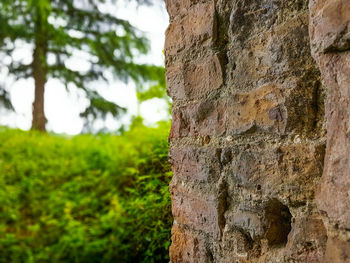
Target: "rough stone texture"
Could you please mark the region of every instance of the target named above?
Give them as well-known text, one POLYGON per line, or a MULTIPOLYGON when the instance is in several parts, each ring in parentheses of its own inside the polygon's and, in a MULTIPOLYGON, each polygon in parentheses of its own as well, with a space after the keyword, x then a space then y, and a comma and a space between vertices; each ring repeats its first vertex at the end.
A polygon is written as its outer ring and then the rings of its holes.
POLYGON ((216 90, 222 86, 223 82, 223 76, 220 58, 216 53, 214 55, 204 59, 181 64, 167 69, 167 82, 169 86, 177 86, 177 89, 170 89, 168 93, 173 98, 178 100, 197 99, 205 95, 212 90, 216 90), (209 82, 203 83, 203 76, 207 77, 209 82))
MULTIPOLYGON (((174 174, 170 187, 174 220, 170 257, 172 263, 195 262, 332 262, 333 256, 346 263, 339 257, 347 257, 347 241, 328 234, 332 223, 326 221, 334 215, 340 228, 350 221, 338 208, 345 209, 347 204, 326 203, 318 196, 318 208, 315 201, 316 190, 321 180, 325 153, 324 104, 325 92, 317 65, 310 52, 308 1, 303 0, 165 0, 170 17, 170 25, 166 33, 165 47, 168 93, 173 99, 173 119, 170 137, 171 149, 169 155, 174 174), (328 218, 317 208, 329 213, 328 218)), ((322 27, 315 31, 323 42, 312 42, 315 50, 344 50, 347 46, 348 27, 346 23, 338 20, 326 28, 322 27)), ((323 196, 343 194, 332 192, 340 187, 347 188, 345 173, 330 189, 323 179, 323 196)), ((350 75, 339 64, 339 75, 336 81, 346 83, 350 75)), ((338 1, 329 1, 337 3, 338 8, 327 13, 334 13, 341 8, 345 20, 349 8, 338 1)), ((342 151, 346 152, 347 137, 334 137, 342 151)), ((333 163, 341 170, 348 164, 347 159, 333 159, 333 163)), ((336 57, 344 63, 348 63, 343 54, 336 57)), ((322 19, 316 18, 314 24, 323 23, 322 19)), ((347 118, 345 109, 338 115, 347 118)), ((329 60, 335 65, 337 60, 329 60)), ((342 92, 347 92, 344 85, 342 92)))
POLYGON ((172 229, 172 245, 169 252, 170 256, 174 262, 199 263, 211 263, 211 258, 209 250, 206 248, 207 246, 205 237, 203 235, 195 233, 179 227, 175 223, 172 229))
POLYGON ((325 110, 325 117, 327 121, 327 148, 325 160, 325 165, 321 184, 316 198, 318 208, 322 213, 328 235, 326 255, 326 262, 350 262, 350 176, 350 89, 350 0, 320 0, 310 2, 310 33, 312 53, 320 68, 325 85, 327 88, 327 98, 325 110))
MULTIPOLYGON (((201 45, 206 46, 211 45, 214 40, 215 34, 215 27, 216 23, 214 6, 213 2, 209 1, 208 3, 199 3, 188 8, 185 16, 179 17, 170 24, 166 32, 165 51, 167 56, 176 54, 184 50, 187 50, 198 43, 201 43, 201 45)), ((175 4, 175 1, 171 3, 171 6, 175 4)))

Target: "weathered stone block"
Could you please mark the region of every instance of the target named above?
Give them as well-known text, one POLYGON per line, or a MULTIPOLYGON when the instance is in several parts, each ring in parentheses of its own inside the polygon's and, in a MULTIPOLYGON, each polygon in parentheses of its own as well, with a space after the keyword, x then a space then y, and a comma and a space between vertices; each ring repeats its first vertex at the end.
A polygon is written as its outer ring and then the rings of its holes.
POLYGON ((223 75, 221 62, 220 57, 217 53, 213 55, 205 58, 171 67, 167 68, 167 77, 168 93, 170 97, 174 100, 189 100, 201 98, 209 92, 220 88, 223 83, 223 75), (206 76, 205 78, 202 76, 206 76))
POLYGON ((237 228, 232 228, 226 225, 223 235, 221 246, 218 247, 216 261, 221 263, 226 263, 239 262, 239 263, 248 261, 248 252, 252 250, 253 241, 249 236, 249 234, 247 234, 241 230, 237 228))
POLYGON ((327 263, 345 263, 350 262, 350 242, 348 241, 341 240, 340 238, 334 237, 329 237, 327 241, 327 245, 325 258, 324 262, 327 263))
POLYGON ((209 193, 201 193, 197 191, 187 188, 185 184, 178 184, 176 185, 171 184, 172 204, 172 212, 175 219, 177 223, 188 226, 192 229, 205 232, 209 234, 215 238, 219 238, 221 232, 219 225, 219 216, 218 212, 219 208, 219 202, 217 196, 209 193))
POLYGON ((237 94, 229 99, 223 99, 215 101, 208 101, 192 103, 180 108, 174 109, 172 127, 170 137, 176 138, 190 136, 190 137, 210 135, 237 134, 242 134, 250 130, 259 129, 280 134, 284 133, 287 121, 287 111, 283 104, 284 100, 281 90, 276 85, 268 84, 248 93, 237 94))
MULTIPOLYGON (((186 12, 191 6, 198 3, 203 2, 204 1, 198 0, 165 0, 166 7, 171 20, 172 20, 178 16, 180 16, 186 12)), ((207 0, 207 2, 213 1, 211 0, 207 0)))
POLYGON ((209 183, 215 183, 219 179, 220 175, 220 166, 218 153, 218 149, 204 148, 185 147, 183 148, 172 148, 169 153, 170 161, 172 165, 173 169, 173 179, 180 182, 209 183))
POLYGON ((225 114, 223 102, 221 101, 205 101, 203 102, 197 102, 193 103, 173 109, 173 118, 170 135, 170 138, 192 137, 210 135, 220 135, 224 134, 226 130, 225 126, 224 115, 225 114))
POLYGON ((292 230, 288 237, 288 241, 285 254, 288 258, 301 262, 316 263, 324 261, 325 249, 326 244, 327 240, 327 232, 322 220, 319 216, 312 216, 308 217, 296 217, 292 225, 292 230))
POLYGON ((350 172, 350 160, 349 155, 350 143, 349 139, 350 131, 350 113, 349 109, 350 101, 350 95, 349 91, 350 81, 350 33, 349 29, 350 17, 350 1, 346 0, 316 0, 310 2, 310 35, 312 46, 313 55, 317 62, 320 68, 324 82, 327 88, 327 98, 325 110, 325 118, 327 121, 327 147, 323 175, 320 187, 316 196, 317 206, 325 218, 326 228, 328 229, 330 236, 327 242, 326 258, 325 262, 349 262, 349 255, 350 241, 345 241, 342 235, 344 230, 349 236, 350 222, 350 205, 349 198, 350 180, 349 176, 350 172))
POLYGON ((175 17, 174 16, 180 15, 182 13, 191 6, 191 2, 195 2, 192 0, 165 0, 166 7, 171 20, 175 17))
POLYGON ((253 241, 257 236, 262 236, 264 232, 263 227, 262 221, 261 220, 261 216, 259 216, 259 214, 249 211, 243 211, 239 210, 237 211, 236 211, 232 214, 228 214, 226 217, 226 222, 228 225, 236 227, 236 228, 244 230, 247 233, 249 233, 250 237, 253 241))
POLYGON ((205 241, 203 237, 183 229, 178 226, 179 225, 174 224, 172 228, 172 242, 169 253, 170 254, 171 262, 176 263, 208 263, 212 262, 211 260, 210 251, 206 249, 206 245, 205 241))
POLYGON ((310 1, 311 18, 310 33, 312 49, 315 54, 319 53, 343 51, 350 49, 350 0, 318 1, 310 1))
MULTIPOLYGON (((306 13, 298 16, 283 24, 279 24, 274 25, 273 29, 266 32, 260 32, 255 36, 244 41, 244 49, 241 42, 234 38, 231 42, 228 51, 228 60, 227 75, 229 84, 228 89, 243 91, 250 90, 265 83, 277 82, 281 79, 291 82, 287 80, 294 78, 294 82, 300 81, 300 79, 303 75, 307 75, 316 70, 309 47, 308 26, 307 28, 308 16, 306 13)), ((287 84, 285 88, 289 88, 287 84)))
MULTIPOLYGON (((272 196, 279 195, 282 199, 289 200, 290 206, 300 206, 300 204, 306 203, 308 199, 313 197, 317 183, 321 176, 323 167, 322 163, 324 156, 324 145, 304 145, 301 143, 295 143, 278 146, 271 146, 260 148, 253 146, 248 149, 237 149, 238 154, 233 157, 232 164, 225 171, 229 185, 239 184, 241 189, 247 189, 252 193, 255 188, 260 194, 256 197, 261 199, 261 193, 267 196, 272 196)), ((238 190, 234 187, 229 191, 232 195, 238 190)), ((249 209, 246 206, 242 209, 249 209)))
MULTIPOLYGON (((274 29, 279 25, 286 25, 290 23, 292 19, 301 14, 307 14, 307 1, 302 0, 286 1, 280 1, 262 0, 258 1, 244 0, 238 1, 225 1, 226 4, 232 3, 229 19, 230 25, 230 31, 229 33, 232 40, 239 42, 243 45, 248 41, 246 40, 260 34, 274 29)), ((279 35, 276 31, 273 35, 279 35)))
POLYGON ((350 206, 349 197, 350 181, 349 177, 350 171, 350 159, 349 155, 350 143, 349 139, 350 135, 350 110, 349 112, 350 98, 349 90, 350 84, 350 52, 343 54, 326 55, 319 57, 320 65, 324 78, 326 84, 329 89, 329 94, 326 105, 327 133, 327 149, 325 163, 324 173, 319 193, 317 195, 317 203, 320 210, 325 211, 334 224, 339 224, 340 227, 350 229, 350 206))
POLYGON ((177 20, 174 20, 169 26, 166 32, 165 49, 165 54, 168 56, 173 55, 177 53, 194 45, 208 46, 212 44, 215 37, 215 11, 214 2, 207 3, 201 3, 193 6, 188 9, 186 15, 177 20))

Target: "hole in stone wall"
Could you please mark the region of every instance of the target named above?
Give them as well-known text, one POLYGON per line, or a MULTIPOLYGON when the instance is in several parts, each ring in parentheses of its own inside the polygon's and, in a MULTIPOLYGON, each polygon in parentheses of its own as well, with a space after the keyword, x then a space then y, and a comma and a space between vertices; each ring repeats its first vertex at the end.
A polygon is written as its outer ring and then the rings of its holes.
POLYGON ((265 208, 265 212, 266 232, 265 236, 268 241, 268 246, 281 246, 286 244, 288 239, 288 235, 291 230, 291 222, 292 216, 288 207, 284 205, 276 199, 271 199, 267 204, 265 208))

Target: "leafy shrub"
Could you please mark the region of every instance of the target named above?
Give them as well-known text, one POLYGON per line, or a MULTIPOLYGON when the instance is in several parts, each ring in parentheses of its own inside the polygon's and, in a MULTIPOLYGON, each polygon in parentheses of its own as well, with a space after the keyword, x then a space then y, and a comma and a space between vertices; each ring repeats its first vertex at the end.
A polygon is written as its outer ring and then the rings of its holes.
POLYGON ((0 133, 0 262, 24 262, 28 263, 53 262, 167 262, 171 223, 170 200, 168 185, 171 175, 171 170, 167 160, 168 143, 167 138, 169 126, 166 122, 155 128, 148 128, 142 125, 134 125, 131 130, 119 136, 105 135, 81 135, 70 138, 1 128, 0 133))

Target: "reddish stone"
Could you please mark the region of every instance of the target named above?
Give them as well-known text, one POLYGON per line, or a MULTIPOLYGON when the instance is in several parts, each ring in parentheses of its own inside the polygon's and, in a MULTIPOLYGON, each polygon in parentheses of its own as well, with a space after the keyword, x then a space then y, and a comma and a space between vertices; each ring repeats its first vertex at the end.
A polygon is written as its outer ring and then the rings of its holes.
POLYGON ((350 242, 344 241, 335 237, 329 237, 327 241, 327 245, 325 259, 324 263, 345 263, 350 262, 350 242))
POLYGON ((349 200, 350 178, 349 176, 350 172, 350 113, 349 109, 350 103, 350 53, 341 51, 350 51, 350 33, 349 29, 350 17, 350 0, 338 0, 332 1, 320 0, 311 2, 310 7, 311 12, 310 14, 311 20, 310 25, 311 39, 314 56, 319 65, 323 78, 328 90, 325 113, 327 122, 327 145, 324 171, 321 185, 316 197, 318 208, 325 213, 333 226, 336 224, 341 228, 345 228, 350 229, 350 204, 349 200))
POLYGON ((279 134, 284 133, 287 121, 287 115, 286 110, 283 104, 284 100, 280 89, 274 85, 267 84, 249 93, 238 94, 229 99, 223 99, 215 101, 208 101, 192 103, 182 107, 173 110, 173 118, 170 138, 176 138, 190 136, 190 137, 210 135, 214 135, 219 136, 225 134, 241 134, 255 128, 274 132, 279 134), (278 118, 272 118, 272 111, 276 112, 278 108, 278 118))
POLYGON ((178 65, 167 69, 167 79, 168 93, 170 97, 175 100, 188 100, 197 99, 204 96, 209 92, 220 88, 223 83, 223 75, 221 63, 218 54, 211 55, 212 56, 196 61, 178 65), (203 76, 207 76, 204 79, 203 76))
POLYGON ((219 208, 219 204, 218 197, 215 195, 200 193, 193 190, 184 183, 180 182, 176 182, 172 181, 170 189, 172 196, 172 210, 173 216, 177 223, 187 226, 194 230, 198 230, 203 232, 209 234, 215 238, 219 238, 221 234, 219 224, 219 216, 218 212, 219 208))
POLYGON ((181 228, 178 225, 174 224, 172 228, 172 243, 169 252, 172 263, 207 263, 212 262, 210 259, 210 252, 206 248, 206 246, 204 238, 181 228))
POLYGON ((211 45, 215 35, 215 11, 214 2, 210 2, 208 3, 201 3, 193 6, 188 9, 186 16, 172 22, 169 26, 166 32, 165 48, 165 52, 166 56, 175 54, 195 44, 199 44, 203 46, 211 45))
POLYGON ((174 180, 186 182, 205 183, 209 182, 212 183, 217 181, 220 176, 220 167, 218 153, 217 149, 205 148, 199 148, 186 147, 182 148, 172 148, 169 155, 170 159, 173 169, 173 176, 174 180))
POLYGON ((301 262, 316 263, 324 261, 325 248, 327 240, 327 232, 324 226, 322 219, 318 216, 312 216, 305 218, 296 217, 292 225, 292 230, 288 236, 288 242, 286 248, 286 254, 290 258, 297 260, 297 262, 301 262))
POLYGON ((191 0, 165 0, 166 7, 169 15, 171 19, 175 16, 179 15, 181 13, 185 10, 189 8, 191 4, 191 0))
POLYGON ((314 54, 326 52, 331 52, 342 51, 350 49, 350 0, 334 0, 330 1, 320 0, 314 0, 310 2, 311 18, 310 29, 311 47, 314 54))
POLYGON ((224 105, 222 101, 206 101, 204 102, 192 103, 182 107, 173 110, 173 117, 172 126, 170 134, 171 138, 187 137, 188 136, 192 137, 210 135, 222 135, 226 131, 224 116, 225 112, 224 105))
POLYGON ((166 7, 171 20, 173 20, 175 17, 180 15, 187 11, 192 5, 196 4, 201 1, 199 0, 165 0, 166 7))
POLYGON ((317 203, 320 210, 325 211, 330 219, 334 222, 338 223, 341 227, 350 228, 350 205, 349 198, 350 180, 349 176, 350 172, 350 157, 349 153, 350 145, 350 113, 349 109, 350 101, 350 95, 349 91, 350 81, 350 53, 342 55, 333 55, 330 57, 320 57, 321 67, 327 86, 330 90, 326 107, 327 129, 327 145, 324 172, 319 193, 317 195, 317 203), (331 67, 326 65, 332 65, 331 67))

